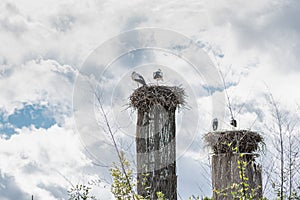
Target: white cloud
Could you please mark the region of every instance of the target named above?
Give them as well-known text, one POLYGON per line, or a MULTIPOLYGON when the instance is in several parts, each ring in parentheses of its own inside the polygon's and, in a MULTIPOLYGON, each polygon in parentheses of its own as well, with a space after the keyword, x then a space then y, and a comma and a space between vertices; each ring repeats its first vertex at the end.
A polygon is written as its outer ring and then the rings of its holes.
MULTIPOLYGON (((133 0, 127 1, 108 0, 104 1, 84 1, 66 0, 53 2, 49 0, 39 1, 26 1, 15 0, 0 3, 0 43, 4 48, 0 48, 0 87, 1 95, 0 102, 1 108, 11 113, 23 103, 37 103, 51 106, 56 114, 57 120, 62 127, 54 126, 48 130, 29 128, 18 130, 19 134, 6 140, 1 136, 0 171, 5 174, 5 183, 10 182, 20 190, 29 193, 35 193, 49 199, 62 195, 60 187, 69 185, 64 179, 51 169, 59 169, 61 173, 76 180, 76 171, 86 169, 91 170, 90 161, 83 153, 79 143, 67 121, 71 110, 74 80, 81 65, 91 52, 103 42, 123 31, 138 27, 159 27, 178 31, 190 37, 204 48, 215 63, 214 56, 225 55, 217 60, 226 77, 226 81, 232 84, 228 91, 236 107, 236 113, 245 101, 247 103, 238 116, 240 128, 249 128, 256 119, 258 112, 262 112, 262 119, 269 120, 267 113, 268 108, 264 99, 263 93, 267 92, 266 84, 274 95, 288 110, 293 110, 300 97, 298 90, 300 70, 299 65, 299 1, 273 1, 267 0, 243 1, 235 0, 230 2, 224 1, 192 0, 188 2, 178 0, 170 2, 133 0), (5 162, 8 158, 12 162, 5 162)), ((149 59, 141 59, 136 63, 143 64, 155 59, 165 66, 178 67, 176 72, 166 69, 166 77, 177 73, 177 77, 191 87, 188 91, 195 93, 200 117, 199 121, 200 131, 195 140, 201 141, 202 132, 210 130, 211 112, 211 97, 206 95, 202 87, 206 80, 193 79, 193 71, 185 71, 185 63, 171 56, 165 57, 160 53, 148 55, 149 59), (185 72, 192 75, 186 77, 178 75, 185 72)), ((115 102, 126 103, 129 93, 136 85, 122 84, 129 81, 129 71, 119 70, 116 62, 114 66, 120 76, 107 76, 109 90, 114 88, 115 102)), ((197 150, 194 143, 187 152, 184 159, 189 159, 181 169, 198 170, 193 161, 194 154, 197 150)), ((115 113, 121 107, 117 105, 110 110, 115 113)), ((264 122, 259 121, 253 126, 258 128, 264 122)), ((91 118, 87 117, 80 122, 85 123, 91 118)), ((119 120, 129 116, 127 112, 119 120)), ((83 97, 81 106, 87 101, 83 97)), ((129 128, 134 128, 134 120, 129 128)), ((90 113, 90 117, 94 118, 94 113, 90 113)), ((219 95, 218 91, 212 95, 219 95)), ((87 127, 89 131, 94 127, 87 127)), ((147 74, 149 70, 142 73, 147 74)), ((179 149, 184 152, 184 148, 179 149)))
POLYGON ((28 195, 33 194, 36 198, 53 199, 57 199, 56 195, 61 194, 60 198, 67 198, 67 189, 71 187, 69 181, 73 183, 74 185, 78 183, 87 183, 88 180, 97 179, 102 176, 100 171, 96 174, 94 170, 88 170, 93 167, 91 161, 84 153, 83 147, 81 144, 78 135, 75 135, 72 124, 67 123, 64 127, 53 126, 47 130, 43 129, 25 128, 18 130, 18 134, 12 136, 9 140, 1 139, 0 144, 1 151, 0 158, 0 171, 8 176, 14 177, 16 184, 16 190, 19 190, 28 195))
POLYGON ((3 66, 2 77, 0 80, 1 96, 0 104, 6 109, 10 115, 16 107, 20 107, 23 102, 41 103, 47 103, 54 107, 55 106, 60 106, 59 110, 66 113, 70 108, 72 93, 72 88, 74 80, 76 76, 76 70, 72 69, 72 67, 65 65, 61 65, 57 62, 52 60, 33 60, 18 66, 3 66))

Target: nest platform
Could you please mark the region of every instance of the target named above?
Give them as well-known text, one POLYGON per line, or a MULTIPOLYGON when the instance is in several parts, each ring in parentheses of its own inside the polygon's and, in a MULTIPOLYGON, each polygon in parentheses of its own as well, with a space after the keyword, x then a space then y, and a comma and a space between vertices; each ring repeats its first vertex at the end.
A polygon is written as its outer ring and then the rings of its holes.
POLYGON ((263 139, 261 135, 256 132, 247 130, 229 130, 225 131, 222 131, 210 132, 205 135, 204 138, 206 142, 212 149, 214 153, 214 154, 233 153, 253 153, 261 149, 264 143, 263 144, 263 139))
POLYGON ((185 105, 185 94, 184 89, 179 86, 169 86, 151 85, 148 85, 137 88, 130 97, 130 106, 131 106, 141 111, 148 111, 155 105, 159 105, 163 106, 166 110, 170 110, 175 108, 182 107, 185 105))

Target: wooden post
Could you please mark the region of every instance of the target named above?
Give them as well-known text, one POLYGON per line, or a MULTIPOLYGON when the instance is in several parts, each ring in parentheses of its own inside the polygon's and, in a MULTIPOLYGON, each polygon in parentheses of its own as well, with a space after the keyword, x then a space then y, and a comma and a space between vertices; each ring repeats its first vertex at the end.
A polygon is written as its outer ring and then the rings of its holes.
MULTIPOLYGON (((232 184, 240 184, 244 181, 245 183, 249 184, 248 189, 245 193, 251 193, 251 190, 254 189, 255 199, 262 197, 262 190, 261 167, 251 160, 247 160, 250 158, 243 157, 239 154, 234 155, 232 154, 221 154, 217 155, 212 155, 212 180, 214 191, 214 200, 229 200, 234 198, 230 194, 231 191, 235 191, 232 184), (249 180, 243 180, 240 176, 240 171, 238 161, 244 162, 248 163, 245 168, 245 178, 249 180)), ((242 189, 243 185, 240 185, 238 189, 242 189)))
MULTIPOLYGON (((162 192, 167 199, 173 200, 177 200, 177 186, 176 163, 176 135, 175 112, 177 107, 180 103, 178 93, 175 93, 177 87, 157 86, 145 86, 137 89, 131 96, 131 103, 138 111, 136 134, 137 166, 138 173, 137 180, 138 178, 137 190, 139 194, 145 197, 148 196, 152 199, 157 199, 156 192, 162 192), (149 191, 145 190, 149 186, 149 191)), ((181 92, 184 92, 179 88, 181 92)))
POLYGON ((147 112, 138 111, 137 135, 136 139, 137 157, 138 179, 138 184, 137 188, 139 194, 146 196, 145 187, 150 187, 150 199, 156 199, 156 193, 161 192, 169 199, 177 200, 177 191, 176 161, 175 125, 175 109, 167 111, 160 105, 157 105, 147 112), (146 180, 146 185, 142 185, 144 180, 146 180))
POLYGON ((262 141, 261 136, 255 132, 243 130, 233 131, 214 132, 208 133, 205 137, 206 142, 212 147, 214 154, 212 157, 212 182, 214 191, 213 196, 214 200, 228 200, 235 199, 231 192, 244 196, 254 193, 254 199, 262 198, 262 185, 261 166, 255 162, 255 158, 259 155, 254 152, 258 149, 258 146, 262 141))

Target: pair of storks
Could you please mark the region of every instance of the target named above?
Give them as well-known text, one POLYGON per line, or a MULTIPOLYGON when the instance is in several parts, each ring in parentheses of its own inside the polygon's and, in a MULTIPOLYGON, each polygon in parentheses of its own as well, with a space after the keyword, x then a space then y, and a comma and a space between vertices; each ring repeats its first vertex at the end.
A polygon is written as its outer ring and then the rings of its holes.
MULTIPOLYGON (((214 131, 216 131, 218 127, 218 119, 216 118, 214 118, 212 122, 212 126, 214 131)), ((231 126, 235 128, 237 127, 237 122, 232 116, 230 123, 231 126)))
MULTIPOLYGON (((143 85, 144 86, 146 86, 146 83, 142 75, 141 75, 134 71, 131 75, 132 80, 143 85)), ((153 79, 157 81, 162 81, 163 79, 163 74, 161 70, 159 68, 157 71, 153 72, 153 79)), ((212 126, 214 131, 216 131, 218 127, 218 119, 216 118, 214 118, 212 122, 212 126)), ((233 127, 237 127, 237 122, 232 116, 230 123, 231 126, 233 127)))
MULTIPOLYGON (((131 75, 132 80, 143 85, 144 86, 146 86, 146 83, 142 75, 138 74, 137 72, 133 71, 131 75)), ((157 81, 162 81, 163 79, 163 74, 161 70, 159 68, 157 71, 153 72, 153 79, 157 81)))

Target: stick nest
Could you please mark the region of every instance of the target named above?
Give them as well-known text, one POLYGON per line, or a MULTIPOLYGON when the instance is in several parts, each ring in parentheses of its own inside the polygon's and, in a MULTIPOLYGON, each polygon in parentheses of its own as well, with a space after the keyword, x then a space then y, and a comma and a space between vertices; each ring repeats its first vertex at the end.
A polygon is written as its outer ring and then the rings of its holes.
POLYGON ((163 86, 152 85, 148 86, 144 86, 140 87, 134 91, 130 97, 130 106, 131 106, 138 109, 139 110, 147 112, 148 111, 155 105, 159 104, 165 108, 167 110, 175 109, 175 108, 179 107, 183 107, 185 104, 185 99, 186 95, 185 94, 184 89, 179 86, 169 87, 171 86, 163 86))
POLYGON ((264 143, 263 144, 263 139, 261 135, 255 132, 250 131, 246 130, 235 130, 233 131, 226 131, 210 132, 205 135, 204 138, 206 142, 213 150, 215 154, 226 153, 251 153, 255 152, 260 149, 264 143))

